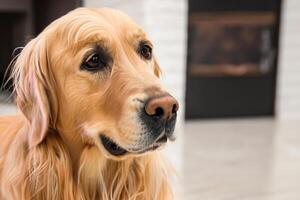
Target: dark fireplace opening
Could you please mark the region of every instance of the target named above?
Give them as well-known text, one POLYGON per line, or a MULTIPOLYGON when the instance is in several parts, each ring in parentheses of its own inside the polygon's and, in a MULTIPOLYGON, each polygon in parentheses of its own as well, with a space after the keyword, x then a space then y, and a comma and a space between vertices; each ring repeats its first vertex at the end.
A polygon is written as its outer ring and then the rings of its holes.
POLYGON ((281 0, 268 1, 252 0, 243 0, 245 1, 233 0, 222 1, 216 0, 189 0, 188 43, 186 104, 186 118, 209 118, 230 117, 253 116, 274 116, 275 99, 278 47, 281 0))

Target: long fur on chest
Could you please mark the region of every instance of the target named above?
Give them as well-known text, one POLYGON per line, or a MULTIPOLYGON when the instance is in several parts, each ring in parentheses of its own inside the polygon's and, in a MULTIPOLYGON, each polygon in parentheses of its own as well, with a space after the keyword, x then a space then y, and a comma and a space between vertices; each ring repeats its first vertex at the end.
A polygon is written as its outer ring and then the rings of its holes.
POLYGON ((1 194, 3 199, 12 200, 29 200, 27 199, 46 200, 94 200, 98 199, 105 200, 163 200, 172 199, 170 187, 167 177, 170 169, 167 164, 161 157, 160 153, 157 152, 142 156, 121 161, 117 161, 109 160, 102 155, 99 149, 95 146, 87 146, 79 156, 79 168, 76 173, 72 168, 72 162, 68 152, 63 142, 58 135, 50 133, 41 144, 29 150, 26 144, 24 133, 20 132, 13 142, 6 156, 2 161, 1 165, 1 194))

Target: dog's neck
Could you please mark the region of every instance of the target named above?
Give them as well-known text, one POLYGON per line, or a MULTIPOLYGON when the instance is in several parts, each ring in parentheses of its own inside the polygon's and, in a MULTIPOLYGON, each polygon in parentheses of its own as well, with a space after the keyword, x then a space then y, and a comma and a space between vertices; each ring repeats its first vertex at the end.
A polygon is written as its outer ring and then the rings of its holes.
POLYGON ((66 150, 69 155, 73 170, 73 179, 77 181, 83 196, 92 199, 96 197, 100 199, 127 199, 135 195, 141 196, 143 193, 143 197, 136 199, 164 199, 171 194, 170 186, 167 178, 170 169, 168 165, 158 152, 154 152, 138 157, 130 157, 125 160, 117 161, 106 158, 99 148, 89 138, 75 137, 66 138, 62 137, 63 142, 66 146, 66 150))
MULTIPOLYGON (((73 138, 71 135, 71 137, 65 134, 60 134, 63 141, 66 147, 67 154, 70 156, 71 164, 72 162, 73 175, 75 179, 77 178, 80 165, 80 158, 84 148, 88 145, 83 143, 81 138, 79 137, 74 136, 73 138)), ((75 133, 74 135, 76 135, 75 133)))

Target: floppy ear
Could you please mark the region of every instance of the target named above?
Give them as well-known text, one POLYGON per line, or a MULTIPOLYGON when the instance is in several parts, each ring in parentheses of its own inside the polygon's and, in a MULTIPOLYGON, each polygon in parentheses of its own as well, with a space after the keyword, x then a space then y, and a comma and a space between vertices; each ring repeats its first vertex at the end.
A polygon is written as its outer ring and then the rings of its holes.
POLYGON ((54 90, 55 81, 51 70, 50 69, 47 53, 46 39, 39 36, 28 43, 21 52, 14 66, 12 73, 12 77, 14 81, 14 88, 16 95, 17 105, 28 121, 29 124, 28 137, 29 146, 32 147, 40 143, 44 139, 49 128, 53 128, 57 119, 57 109, 55 105, 57 105, 54 90))
POLYGON ((154 74, 159 78, 161 74, 161 70, 159 66, 155 57, 154 58, 154 74))

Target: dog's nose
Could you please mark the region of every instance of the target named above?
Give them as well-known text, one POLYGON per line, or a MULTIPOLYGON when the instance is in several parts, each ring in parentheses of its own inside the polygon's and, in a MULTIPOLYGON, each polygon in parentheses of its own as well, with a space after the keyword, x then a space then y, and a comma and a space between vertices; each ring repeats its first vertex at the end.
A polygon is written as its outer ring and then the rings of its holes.
POLYGON ((166 95, 164 96, 160 96, 153 98, 152 98, 147 102, 145 106, 145 110, 146 114, 152 117, 157 119, 168 120, 172 118, 176 113, 178 109, 178 103, 175 98, 170 95, 166 95))

